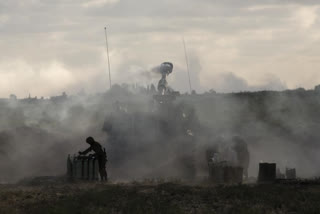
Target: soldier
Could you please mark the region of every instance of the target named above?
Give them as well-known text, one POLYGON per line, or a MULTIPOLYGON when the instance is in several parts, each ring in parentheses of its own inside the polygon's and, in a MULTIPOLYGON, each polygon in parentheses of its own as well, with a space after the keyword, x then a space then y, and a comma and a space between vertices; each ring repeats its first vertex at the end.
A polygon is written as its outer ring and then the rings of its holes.
POLYGON ((245 178, 248 178, 248 170, 250 158, 250 155, 247 144, 243 139, 237 136, 233 138, 234 145, 233 148, 237 155, 237 159, 238 163, 239 166, 243 167, 244 173, 245 178))
POLYGON ((95 156, 98 161, 99 169, 99 173, 102 181, 107 181, 106 163, 107 161, 106 154, 105 150, 103 150, 101 145, 92 138, 94 137, 88 137, 86 140, 86 141, 90 146, 89 148, 82 152, 79 152, 80 155, 85 155, 91 151, 93 150, 95 156))

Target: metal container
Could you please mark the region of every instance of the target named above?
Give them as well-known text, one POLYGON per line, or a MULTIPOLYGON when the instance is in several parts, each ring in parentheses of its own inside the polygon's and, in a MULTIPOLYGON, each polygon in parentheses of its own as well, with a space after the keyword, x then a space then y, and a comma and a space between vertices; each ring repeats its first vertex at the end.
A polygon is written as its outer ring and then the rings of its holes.
POLYGON ((67 177, 68 179, 72 179, 73 175, 72 162, 70 155, 69 153, 67 160, 67 177))
POLYGON ((67 175, 69 179, 86 180, 99 180, 99 170, 98 161, 92 156, 73 156, 73 160, 72 161, 69 154, 67 161, 67 175))
POLYGON ((228 184, 235 184, 242 183, 243 179, 243 169, 242 167, 234 166, 230 166, 222 164, 210 163, 209 166, 209 177, 211 182, 218 184, 223 184, 221 183, 228 184))
POLYGON ((260 163, 259 166, 258 183, 273 183, 276 179, 276 164, 274 163, 260 163))
POLYGON ((76 159, 74 162, 75 174, 75 178, 78 179, 82 179, 83 175, 83 163, 82 165, 83 161, 80 159, 76 159))
POLYGON ((89 161, 91 160, 86 159, 84 160, 83 161, 83 175, 82 179, 88 180, 89 178, 89 161))
POLYGON ((99 170, 98 161, 95 159, 90 159, 88 163, 89 168, 88 172, 89 174, 88 179, 91 180, 99 180, 99 170))
POLYGON ((294 168, 286 168, 286 179, 296 179, 296 169, 294 168))

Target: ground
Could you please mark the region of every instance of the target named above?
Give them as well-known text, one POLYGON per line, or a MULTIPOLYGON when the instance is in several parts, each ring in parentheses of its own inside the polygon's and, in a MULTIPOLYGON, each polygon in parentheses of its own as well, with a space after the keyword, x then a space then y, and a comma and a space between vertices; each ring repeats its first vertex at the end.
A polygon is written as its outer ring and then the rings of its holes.
POLYGON ((290 184, 262 185, 244 185, 222 186, 194 185, 179 183, 151 183, 145 182, 139 183, 131 182, 133 183, 118 184, 84 183, 24 185, 0 185, 0 213, 95 213, 223 213, 233 213, 237 214, 246 213, 288 213, 292 214, 297 213, 312 213, 317 214, 320 210, 320 186, 316 185, 294 185, 290 184))

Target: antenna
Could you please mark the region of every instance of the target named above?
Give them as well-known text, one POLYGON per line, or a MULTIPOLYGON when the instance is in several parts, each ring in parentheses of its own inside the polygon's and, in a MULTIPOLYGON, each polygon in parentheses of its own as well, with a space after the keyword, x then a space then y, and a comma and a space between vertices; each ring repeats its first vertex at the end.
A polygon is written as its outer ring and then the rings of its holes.
POLYGON ((192 91, 191 82, 190 76, 189 65, 188 58, 186 48, 185 42, 184 38, 182 38, 184 47, 185 57, 187 69, 189 83, 190 93, 190 95, 192 91))
POLYGON ((105 32, 106 44, 107 54, 108 62, 108 66, 109 76, 110 90, 112 86, 111 82, 111 78, 110 65, 109 53, 108 48, 108 44, 107 33, 107 29, 105 26, 104 30, 105 28, 105 32))

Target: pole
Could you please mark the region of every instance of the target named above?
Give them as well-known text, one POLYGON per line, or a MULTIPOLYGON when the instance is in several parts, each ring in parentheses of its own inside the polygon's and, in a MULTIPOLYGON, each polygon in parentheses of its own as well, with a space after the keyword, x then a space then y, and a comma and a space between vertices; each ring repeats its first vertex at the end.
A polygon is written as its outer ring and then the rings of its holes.
POLYGON ((108 64, 109 78, 110 90, 112 86, 111 82, 111 78, 110 63, 109 55, 108 46, 107 31, 106 27, 104 28, 105 30, 105 34, 106 42, 107 56, 108 60, 108 64))
POLYGON ((185 55, 186 64, 187 68, 188 78, 189 82, 190 94, 192 93, 191 81, 190 76, 189 66, 187 53, 186 48, 185 41, 183 37, 182 41, 183 40, 184 49, 185 55))

